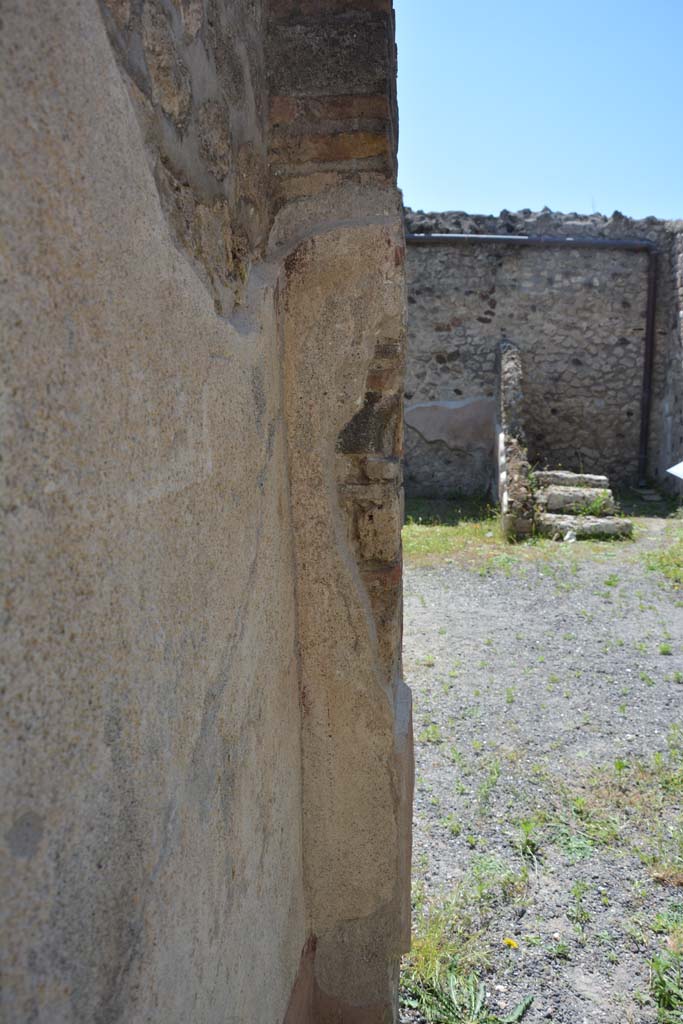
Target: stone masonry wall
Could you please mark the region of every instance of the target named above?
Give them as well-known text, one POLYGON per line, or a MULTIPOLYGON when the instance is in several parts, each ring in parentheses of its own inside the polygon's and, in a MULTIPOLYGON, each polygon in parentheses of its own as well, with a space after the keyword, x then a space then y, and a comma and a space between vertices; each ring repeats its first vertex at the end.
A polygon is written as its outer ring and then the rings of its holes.
MULTIPOLYGON (((673 270, 676 297, 672 318, 671 342, 666 369, 666 386, 663 405, 663 441, 659 455, 659 467, 661 473, 665 473, 666 469, 683 461, 683 228, 679 228, 674 234, 672 250, 673 270)), ((670 489, 680 495, 683 494, 683 481, 667 474, 666 478, 670 489)))
POLYGON ((116 1021, 158 1021, 167 1024, 392 1024, 396 1015, 398 960, 408 941, 412 762, 409 694, 401 679, 401 478, 404 275, 402 212, 395 181, 395 53, 390 0, 47 0, 42 4, 5 3, 2 35, 4 277, 2 312, 4 605, 2 753, 3 1020, 11 1024, 112 1024, 116 1021))
MULTIPOLYGON (((647 284, 647 254, 630 251, 517 247, 501 242, 432 247, 408 246, 409 348, 406 388, 406 487, 411 494, 487 493, 493 470, 493 431, 496 345, 505 337, 521 349, 525 383, 525 424, 531 462, 552 467, 606 473, 617 484, 636 482, 647 284)), ((407 230, 415 233, 522 234, 650 240, 659 247, 656 347, 649 473, 663 483, 662 457, 670 416, 666 409, 667 369, 673 342, 672 226, 651 219, 637 222, 620 217, 520 213, 476 218, 463 214, 416 214, 406 211, 407 230)))
POLYGON ((304 881, 310 935, 299 977, 297 1000, 306 1001, 308 1017, 293 1007, 288 1024, 310 1020, 318 1024, 388 1024, 397 1014, 398 962, 410 939, 410 834, 412 815, 412 737, 409 693, 401 677, 402 398, 405 336, 405 254, 400 197, 395 185, 396 163, 395 50, 390 0, 272 0, 269 39, 269 65, 272 162, 277 216, 270 245, 284 247, 282 310, 290 479, 296 567, 302 725, 304 881))
POLYGON ((533 533, 534 503, 530 477, 530 468, 527 456, 524 420, 524 387, 520 348, 508 341, 502 341, 499 346, 497 357, 496 432, 495 492, 500 508, 503 531, 508 538, 515 539, 533 533))

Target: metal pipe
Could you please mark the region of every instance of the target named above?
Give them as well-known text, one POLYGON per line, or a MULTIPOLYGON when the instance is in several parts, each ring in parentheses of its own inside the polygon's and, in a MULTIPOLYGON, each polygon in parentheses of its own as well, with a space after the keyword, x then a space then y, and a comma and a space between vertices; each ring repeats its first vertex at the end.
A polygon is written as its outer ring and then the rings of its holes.
POLYGON ((656 245, 648 240, 628 239, 610 239, 591 237, 559 237, 549 236, 478 234, 433 234, 406 234, 406 243, 419 246, 442 245, 458 245, 464 243, 488 243, 509 244, 525 247, 538 247, 577 248, 644 252, 648 253, 646 321, 643 364, 643 380, 641 392, 641 408, 638 462, 638 486, 645 486, 647 482, 647 464, 651 412, 656 330, 657 260, 658 251, 656 245))
POLYGON ((406 242, 415 245, 457 244, 465 242, 493 242, 529 246, 616 249, 636 251, 656 251, 656 246, 648 240, 630 239, 611 239, 592 237, 561 237, 538 235, 467 234, 450 233, 432 234, 406 234, 406 242))
POLYGON ((647 465, 653 377, 656 333, 655 328, 656 318, 657 268, 657 252, 650 249, 648 256, 648 272, 645 343, 643 373, 643 380, 641 396, 641 414, 639 448, 638 481, 641 487, 647 485, 647 465))

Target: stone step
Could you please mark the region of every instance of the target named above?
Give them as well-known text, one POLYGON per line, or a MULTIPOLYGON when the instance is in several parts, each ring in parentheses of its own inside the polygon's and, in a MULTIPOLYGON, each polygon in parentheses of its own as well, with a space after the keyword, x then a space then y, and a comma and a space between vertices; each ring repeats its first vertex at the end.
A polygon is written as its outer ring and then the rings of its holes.
POLYGON ((534 475, 538 487, 558 486, 579 488, 590 487, 602 489, 609 489, 609 482, 607 477, 602 475, 582 474, 559 470, 547 470, 543 471, 536 471, 534 475))
POLYGON ((570 539, 608 538, 631 537, 633 532, 633 523, 629 520, 618 517, 604 517, 563 515, 544 512, 537 517, 536 526, 539 535, 559 540, 570 539))
POLYGON ((549 513, 575 513, 592 508, 596 515, 602 516, 611 515, 615 512, 614 497, 608 488, 560 486, 554 485, 542 488, 535 492, 535 500, 538 508, 549 513))
POLYGON ((651 503, 657 503, 662 502, 662 495, 650 488, 637 488, 636 492, 641 500, 651 503))

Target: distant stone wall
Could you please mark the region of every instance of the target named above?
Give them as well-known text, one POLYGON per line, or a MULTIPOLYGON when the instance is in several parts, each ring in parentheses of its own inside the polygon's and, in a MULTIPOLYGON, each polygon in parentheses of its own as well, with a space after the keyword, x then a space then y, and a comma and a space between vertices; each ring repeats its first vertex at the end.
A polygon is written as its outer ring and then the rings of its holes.
POLYGON ((533 532, 534 520, 534 504, 530 478, 530 468, 527 455, 524 421, 524 387, 521 354, 519 348, 512 343, 505 341, 500 343, 497 355, 497 394, 496 398, 497 428, 497 458, 495 466, 495 491, 500 507, 503 530, 508 539, 528 536, 533 532))
MULTIPOLYGON (((632 251, 517 247, 504 241, 432 247, 407 247, 409 349, 406 386, 406 489, 413 494, 487 493, 494 468, 489 414, 495 387, 496 346, 506 338, 520 347, 525 381, 525 423, 530 460, 535 463, 579 471, 606 473, 616 485, 635 481, 637 474, 647 282, 647 254, 632 251), (472 415, 476 409, 479 418, 473 430, 472 415)), ((666 407, 667 370, 673 343, 672 226, 652 219, 634 222, 615 214, 612 218, 527 212, 477 218, 457 213, 424 215, 406 211, 407 231, 414 233, 521 234, 650 240, 660 248, 655 363, 649 473, 663 481, 662 456, 671 417, 666 407)))
POLYGON ((396 1019, 399 959, 409 940, 412 754, 409 693, 401 677, 401 452, 405 293, 402 211, 396 184, 395 51, 391 0, 43 0, 8 0, 2 11, 3 238, 7 283, 2 299, 3 516, 2 761, 3 1021, 9 1024, 112 1024, 116 1021, 187 1024, 388 1024, 396 1019))
MULTIPOLYGON (((659 459, 659 471, 664 474, 667 468, 683 461, 683 227, 675 231, 672 249, 673 271, 676 298, 672 318, 671 340, 665 374, 666 384, 663 405, 663 437, 659 459)), ((668 474, 666 478, 670 489, 683 496, 683 481, 668 474)))

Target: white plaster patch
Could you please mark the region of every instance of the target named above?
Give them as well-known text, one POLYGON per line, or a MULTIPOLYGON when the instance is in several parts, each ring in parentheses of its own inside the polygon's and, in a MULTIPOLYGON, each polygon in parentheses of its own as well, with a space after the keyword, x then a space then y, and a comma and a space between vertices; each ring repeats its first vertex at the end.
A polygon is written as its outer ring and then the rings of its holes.
POLYGON ((486 397, 475 397, 455 400, 416 403, 405 410, 405 421, 407 426, 417 431, 426 442, 442 441, 451 449, 467 450, 472 449, 483 449, 493 453, 495 438, 495 399, 486 397))

